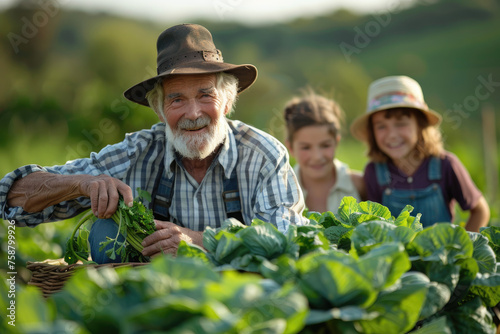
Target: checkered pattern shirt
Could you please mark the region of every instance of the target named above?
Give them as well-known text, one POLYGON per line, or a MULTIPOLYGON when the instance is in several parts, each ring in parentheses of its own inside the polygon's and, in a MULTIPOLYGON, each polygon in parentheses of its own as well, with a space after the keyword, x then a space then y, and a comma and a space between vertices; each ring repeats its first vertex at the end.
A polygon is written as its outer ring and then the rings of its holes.
POLYGON ((195 231, 203 231, 206 226, 217 227, 227 218, 222 194, 223 176, 229 177, 233 169, 236 167, 244 221, 248 224, 255 218, 273 223, 280 231, 285 232, 290 224, 304 225, 308 222, 302 215, 304 200, 295 175, 289 164, 288 153, 282 144, 271 136, 257 129, 238 121, 227 120, 227 135, 223 145, 200 184, 175 161, 175 154, 171 145, 166 142, 164 122, 156 124, 150 129, 127 134, 123 142, 107 146, 98 153, 91 153, 90 157, 71 161, 59 166, 43 167, 36 165, 23 166, 8 174, 0 181, 0 203, 4 219, 15 220, 18 226, 35 226, 39 223, 67 219, 90 207, 90 200, 85 197, 65 201, 35 213, 27 213, 20 207, 7 207, 6 196, 14 181, 33 172, 40 171, 66 175, 83 174, 97 175, 106 174, 121 180, 130 186, 134 193, 139 188, 152 193, 159 170, 161 159, 164 159, 168 178, 175 172, 175 186, 170 212, 171 221, 195 231))

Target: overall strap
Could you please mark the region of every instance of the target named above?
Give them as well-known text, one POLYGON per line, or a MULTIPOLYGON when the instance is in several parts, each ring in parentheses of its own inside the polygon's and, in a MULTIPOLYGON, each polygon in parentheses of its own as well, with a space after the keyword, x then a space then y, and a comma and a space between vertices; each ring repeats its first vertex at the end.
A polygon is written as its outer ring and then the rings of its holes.
POLYGON ((153 211, 155 219, 166 221, 170 221, 169 209, 172 201, 174 182, 175 184, 175 171, 171 178, 167 178, 167 175, 163 160, 162 161, 159 167, 159 171, 155 184, 152 196, 152 202, 150 207, 153 211))
POLYGON ((238 185, 238 181, 237 176, 236 167, 235 165, 229 179, 225 179, 223 185, 223 191, 222 196, 224 201, 226 212, 228 218, 234 218, 243 223, 244 223, 242 212, 241 202, 239 190, 238 185))
POLYGON ((440 157, 432 156, 429 163, 428 170, 428 176, 429 180, 434 181, 440 180, 441 178, 441 161, 440 157))
POLYGON ((390 175, 390 173, 386 162, 382 162, 380 163, 378 162, 373 164, 375 164, 375 169, 376 173, 377 181, 380 186, 384 186, 389 185, 391 180, 390 175))

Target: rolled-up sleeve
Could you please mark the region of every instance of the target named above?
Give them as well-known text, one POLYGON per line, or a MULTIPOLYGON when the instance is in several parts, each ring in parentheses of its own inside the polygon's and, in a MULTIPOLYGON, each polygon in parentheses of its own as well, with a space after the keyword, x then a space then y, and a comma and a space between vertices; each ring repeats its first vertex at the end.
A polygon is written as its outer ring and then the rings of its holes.
POLYGON ((15 181, 35 172, 46 171, 46 169, 38 165, 31 164, 29 165, 23 166, 5 175, 0 181, 0 206, 2 210, 2 218, 6 220, 15 220, 17 225, 22 226, 34 226, 45 219, 41 217, 50 216, 49 211, 53 211, 48 208, 42 212, 32 213, 25 212, 22 207, 9 207, 7 204, 7 196, 11 188, 15 181))
POLYGON ((130 160, 127 144, 122 142, 105 148, 99 153, 92 153, 90 158, 84 158, 70 161, 63 165, 48 167, 43 167, 36 165, 29 165, 23 166, 7 174, 0 182, 0 204, 2 211, 2 218, 6 220, 14 220, 17 226, 26 226, 33 227, 41 223, 67 219, 75 216, 91 206, 90 198, 84 197, 80 197, 70 200, 61 202, 55 205, 46 208, 42 211, 38 212, 25 212, 22 207, 10 207, 7 203, 7 197, 10 190, 15 181, 35 172, 46 172, 56 174, 72 175, 83 174, 95 175, 104 174, 120 178, 128 166, 130 160))

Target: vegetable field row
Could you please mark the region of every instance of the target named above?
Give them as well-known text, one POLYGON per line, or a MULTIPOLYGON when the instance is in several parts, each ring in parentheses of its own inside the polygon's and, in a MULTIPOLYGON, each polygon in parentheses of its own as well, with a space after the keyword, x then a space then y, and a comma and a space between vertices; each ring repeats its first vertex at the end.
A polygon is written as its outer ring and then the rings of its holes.
MULTIPOLYGON (((496 333, 492 308, 500 302, 500 277, 497 260, 500 255, 500 229, 496 227, 483 228, 480 233, 472 233, 448 223, 438 223, 423 230, 418 215, 412 217, 410 205, 395 217, 382 205, 371 202, 356 202, 353 198, 345 197, 337 214, 308 212, 310 224, 305 226, 291 226, 285 234, 279 232, 273 225, 256 220, 248 227, 233 219, 226 220, 219 229, 207 228, 204 234, 204 249, 182 242, 176 257, 159 256, 146 266, 95 269, 91 266, 80 269, 67 281, 63 290, 44 299, 37 287, 19 285, 17 293, 17 320, 15 328, 2 319, 0 332, 6 328, 13 333, 193 333, 357 333, 496 333)), ((8 285, 4 279, 0 285, 0 307, 6 309, 8 285)))

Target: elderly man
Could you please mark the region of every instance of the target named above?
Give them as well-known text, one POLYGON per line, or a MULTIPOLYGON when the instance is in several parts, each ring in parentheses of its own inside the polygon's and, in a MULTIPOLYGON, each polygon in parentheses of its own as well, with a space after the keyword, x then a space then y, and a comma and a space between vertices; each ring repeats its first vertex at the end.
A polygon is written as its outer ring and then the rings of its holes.
POLYGON ((157 231, 144 240, 144 256, 153 256, 161 252, 175 253, 181 239, 202 246, 202 233, 206 226, 217 227, 228 217, 234 217, 249 225, 254 218, 274 223, 280 231, 285 232, 290 224, 302 224, 307 222, 302 216, 304 201, 289 163, 286 149, 273 137, 241 122, 228 120, 225 116, 231 112, 238 94, 250 86, 258 76, 254 65, 234 65, 223 62, 221 52, 216 49, 209 31, 200 25, 187 24, 170 27, 159 36, 157 44, 157 76, 137 84, 125 92, 125 97, 132 101, 153 108, 161 121, 150 129, 128 134, 122 143, 108 146, 87 158, 70 161, 64 165, 43 168, 36 165, 24 166, 6 175, 0 182, 0 201, 4 219, 15 220, 18 226, 35 226, 39 223, 69 218, 90 207, 99 219, 93 225, 89 239, 93 260, 99 263, 112 262, 99 247, 99 243, 117 234, 117 226, 109 219, 116 210, 120 194, 127 203, 131 203, 137 188, 151 192, 153 200, 149 205, 154 210, 157 231))

